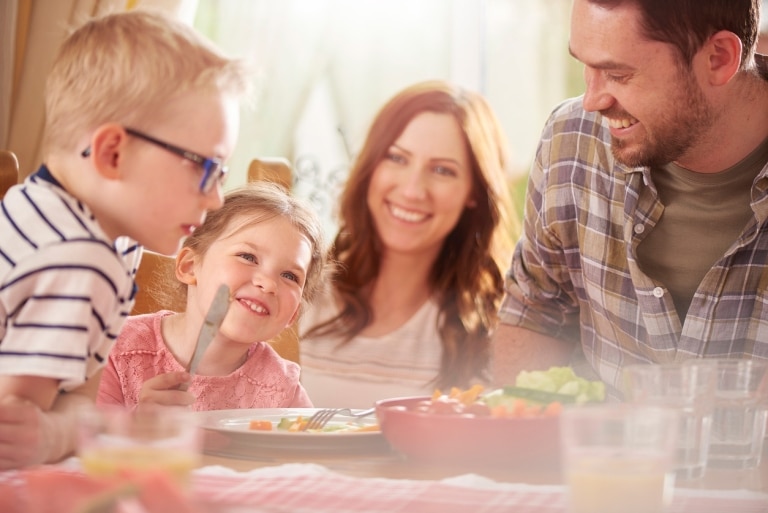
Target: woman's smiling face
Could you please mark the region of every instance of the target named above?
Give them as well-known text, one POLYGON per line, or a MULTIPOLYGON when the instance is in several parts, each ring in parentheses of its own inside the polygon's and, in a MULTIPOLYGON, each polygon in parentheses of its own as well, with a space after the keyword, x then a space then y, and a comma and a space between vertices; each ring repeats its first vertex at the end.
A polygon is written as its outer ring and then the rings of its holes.
POLYGON ((385 156, 374 169, 367 195, 367 203, 385 251, 414 254, 423 253, 435 258, 439 252, 446 237, 456 225, 465 208, 472 205, 472 170, 464 134, 456 119, 450 114, 424 112, 415 116, 389 148, 385 156))

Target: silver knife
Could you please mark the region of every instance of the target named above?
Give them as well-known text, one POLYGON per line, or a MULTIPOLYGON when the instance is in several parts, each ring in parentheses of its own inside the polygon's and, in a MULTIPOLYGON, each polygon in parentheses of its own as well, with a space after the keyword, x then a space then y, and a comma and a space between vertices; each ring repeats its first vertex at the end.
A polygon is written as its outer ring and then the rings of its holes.
MULTIPOLYGON (((230 290, 226 285, 222 284, 217 291, 206 315, 203 324, 199 333, 195 349, 190 361, 188 371, 190 374, 194 374, 208 346, 215 336, 228 311, 230 290)), ((186 386, 182 386, 181 389, 186 389, 186 386)))

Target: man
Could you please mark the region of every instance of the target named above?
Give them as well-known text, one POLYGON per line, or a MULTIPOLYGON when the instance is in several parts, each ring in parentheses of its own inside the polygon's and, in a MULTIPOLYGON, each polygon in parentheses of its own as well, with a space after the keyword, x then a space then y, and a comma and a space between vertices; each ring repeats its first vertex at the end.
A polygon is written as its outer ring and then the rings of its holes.
POLYGON ((760 0, 573 0, 570 53, 585 65, 586 94, 558 105, 545 126, 529 180, 523 237, 519 241, 508 276, 506 294, 492 343, 494 380, 499 384, 513 382, 519 370, 583 363, 608 384, 611 395, 618 395, 622 367, 632 363, 667 362, 699 357, 768 358, 768 60, 756 53, 760 0))

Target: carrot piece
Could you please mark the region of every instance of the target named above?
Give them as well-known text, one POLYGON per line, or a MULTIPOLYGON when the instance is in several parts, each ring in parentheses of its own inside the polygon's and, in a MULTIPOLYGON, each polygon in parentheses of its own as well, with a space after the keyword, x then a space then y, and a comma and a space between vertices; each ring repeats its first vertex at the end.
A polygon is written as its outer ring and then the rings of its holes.
POLYGON ((249 430, 270 431, 273 429, 273 425, 271 421, 265 420, 251 420, 249 423, 249 430))
POLYGON ((511 417, 521 417, 525 415, 528 406, 526 401, 523 399, 516 399, 510 406, 508 409, 511 417))
POLYGON ((476 384, 466 390, 459 393, 458 397, 461 403, 467 405, 475 402, 482 391, 484 386, 476 384))
POLYGON ((302 416, 298 416, 291 426, 288 429, 289 432, 297 432, 302 431, 303 427, 308 423, 308 420, 305 420, 302 416))
POLYGON ((560 414, 563 408, 562 403, 558 402, 553 402, 548 404, 544 410, 543 414, 547 416, 556 416, 560 414))
POLYGON ((490 413, 491 417, 496 418, 505 418, 510 416, 508 409, 505 405, 499 405, 491 409, 490 413))

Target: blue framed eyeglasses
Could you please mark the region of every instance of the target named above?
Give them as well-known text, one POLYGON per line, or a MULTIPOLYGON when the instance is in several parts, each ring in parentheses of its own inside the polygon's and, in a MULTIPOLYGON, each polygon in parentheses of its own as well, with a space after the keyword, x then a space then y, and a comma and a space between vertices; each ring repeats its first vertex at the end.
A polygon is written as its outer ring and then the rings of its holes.
MULTIPOLYGON (((200 166, 203 171, 203 175, 199 187, 201 193, 206 194, 210 192, 217 183, 222 185, 225 180, 229 168, 218 158, 209 158, 153 137, 139 131, 126 127, 125 130, 128 134, 160 147, 200 166)), ((90 146, 80 154, 84 157, 89 156, 91 151, 90 146)))

